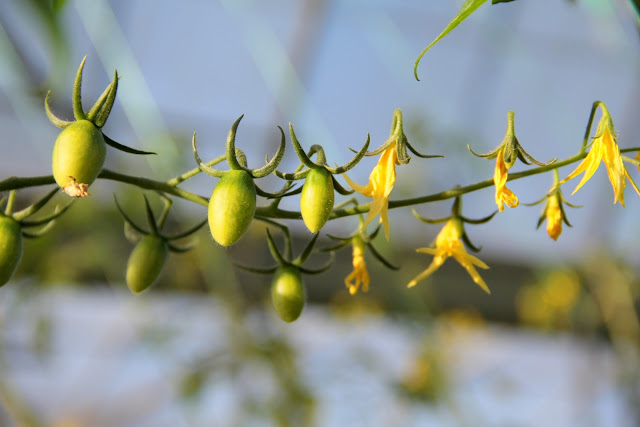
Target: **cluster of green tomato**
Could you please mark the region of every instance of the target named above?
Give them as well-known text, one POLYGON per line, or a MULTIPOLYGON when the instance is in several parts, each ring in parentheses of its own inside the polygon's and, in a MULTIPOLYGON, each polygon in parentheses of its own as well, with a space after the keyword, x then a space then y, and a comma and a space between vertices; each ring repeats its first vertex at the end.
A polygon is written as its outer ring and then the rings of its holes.
MULTIPOLYGON (((283 257, 267 232, 269 247, 278 264, 274 267, 263 269, 243 267, 250 271, 273 274, 272 295, 274 305, 284 321, 293 321, 299 316, 304 305, 305 293, 301 273, 316 274, 327 269, 328 265, 319 270, 308 270, 301 265, 309 255, 321 229, 329 218, 333 209, 335 190, 344 195, 352 193, 341 186, 334 177, 354 167, 367 152, 369 138, 350 162, 340 167, 329 167, 322 147, 314 144, 306 154, 298 141, 291 125, 290 132, 293 146, 302 163, 293 173, 283 173, 276 170, 285 152, 285 135, 282 128, 280 145, 274 157, 261 168, 249 169, 243 152, 235 147, 235 136, 242 116, 231 126, 226 143, 226 155, 205 164, 196 151, 195 132, 192 141, 194 156, 200 169, 210 175, 220 178, 209 199, 207 220, 184 232, 171 236, 164 235, 160 231, 172 202, 163 194, 165 209, 157 220, 145 196, 148 229, 139 226, 131 220, 116 201, 116 205, 125 221, 125 236, 136 243, 128 261, 126 282, 133 293, 143 292, 156 281, 170 251, 181 252, 189 249, 176 246, 171 241, 186 238, 208 222, 213 239, 222 246, 231 246, 240 240, 256 215, 257 195, 275 200, 272 206, 275 210, 281 197, 300 193, 300 213, 308 229, 316 235, 298 258, 292 261, 288 232, 279 224, 265 218, 259 218, 273 225, 283 228, 287 246, 283 257), (264 177, 273 173, 287 182, 279 193, 268 193, 256 186, 254 179, 264 177), (225 158, 231 170, 221 171, 211 167, 225 158), (305 179, 304 185, 294 190, 292 181, 305 179), (316 162, 310 159, 315 154, 316 162)), ((89 195, 88 188, 103 170, 107 145, 126 152, 136 154, 154 154, 128 147, 118 143, 105 135, 102 131, 115 100, 119 77, 116 71, 111 83, 88 112, 83 111, 81 99, 83 60, 76 75, 72 96, 74 121, 62 120, 53 114, 49 106, 49 92, 45 100, 45 111, 50 121, 62 129, 55 142, 52 158, 53 177, 60 188, 75 199, 89 195)), ((5 213, 0 213, 0 286, 5 284, 15 272, 22 253, 22 237, 28 235, 23 228, 50 223, 64 211, 59 211, 44 220, 28 222, 26 217, 36 212, 57 190, 42 201, 24 211, 10 214, 16 191, 12 191, 5 213)))

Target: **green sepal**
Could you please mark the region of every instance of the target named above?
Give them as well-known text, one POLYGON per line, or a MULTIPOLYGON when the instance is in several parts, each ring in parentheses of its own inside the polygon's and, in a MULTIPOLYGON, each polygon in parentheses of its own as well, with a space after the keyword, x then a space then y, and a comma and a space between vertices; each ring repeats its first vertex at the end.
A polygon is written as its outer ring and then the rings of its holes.
MULTIPOLYGON (((292 141, 292 144, 297 155, 303 165, 309 168, 312 168, 322 166, 322 164, 318 164, 312 161, 309 157, 311 154, 311 150, 308 157, 298 140, 295 134, 292 123, 289 123, 289 128, 292 141)), ((322 155, 324 156, 324 151, 322 151, 322 155)), ((326 158, 325 161, 326 164, 326 158)))
POLYGON ((149 152, 135 149, 124 145, 117 142, 113 140, 103 133, 103 136, 106 144, 112 147, 121 151, 126 152, 131 154, 144 155, 157 154, 154 152, 149 152))
POLYGON ((493 213, 483 218, 477 219, 471 219, 461 215, 457 216, 465 223, 473 224, 476 225, 486 223, 492 219, 498 212, 496 209, 493 213))
POLYGON ((209 221, 206 219, 204 220, 198 224, 187 230, 178 234, 171 236, 166 236, 165 239, 169 241, 185 238, 196 232, 204 226, 209 221))
MULTIPOLYGON (((204 163, 201 159, 197 151, 196 144, 196 132, 194 132, 192 140, 192 148, 195 160, 201 170, 211 176, 219 178, 223 176, 225 172, 214 168, 204 163)), ((227 156, 225 153, 225 159, 227 156)))
POLYGON ((444 156, 442 155, 428 155, 419 153, 417 150, 412 147, 410 143, 406 139, 405 143, 406 145, 412 153, 418 157, 423 158, 444 158, 444 156))
POLYGON ((327 263, 327 264, 317 269, 310 269, 302 267, 298 265, 297 267, 299 270, 301 272, 308 275, 315 275, 320 274, 328 270, 333 264, 335 257, 335 255, 332 251, 330 254, 330 259, 327 263))
MULTIPOLYGON (((400 269, 400 267, 394 265, 384 258, 375 248, 372 243, 368 242, 366 245, 376 259, 380 262, 386 267, 392 270, 396 271, 400 269)), ((372 237, 371 235, 370 238, 372 237)))
POLYGON ((316 232, 314 236, 306 246, 300 255, 294 260, 292 262, 293 265, 299 266, 303 263, 304 263, 311 253, 319 235, 320 234, 316 232))
POLYGON ((55 220, 51 220, 53 221, 48 222, 44 227, 39 230, 35 231, 29 231, 21 230, 21 234, 23 237, 31 239, 40 237, 50 230, 54 225, 55 224, 55 220))
POLYGON ((85 120, 87 117, 82 108, 81 95, 82 78, 83 70, 85 63, 87 57, 85 56, 82 61, 78 69, 74 82, 72 92, 72 101, 74 118, 79 121, 80 120, 85 120))
POLYGON ((151 234, 148 232, 150 231, 145 230, 136 224, 125 212, 120 205, 114 192, 114 201, 119 212, 123 218, 125 222, 129 223, 129 224, 134 230, 143 235, 151 234))
POLYGON ((272 159, 264 166, 258 169, 247 170, 253 178, 261 178, 266 176, 272 173, 276 168, 284 156, 286 144, 284 132, 280 126, 277 126, 281 133, 281 141, 278 149, 276 153, 272 159))
POLYGON ((55 194, 59 192, 59 188, 54 188, 41 199, 35 203, 28 207, 17 212, 12 215, 15 220, 19 222, 28 217, 38 212, 55 194))
POLYGON ((535 206, 541 203, 546 200, 550 197, 552 197, 553 192, 551 193, 545 194, 542 198, 534 202, 530 203, 521 203, 525 206, 535 206))
POLYGON ((482 246, 476 247, 470 240, 465 230, 462 234, 461 238, 462 240, 469 249, 474 252, 480 252, 482 248, 482 246))
POLYGON ((571 223, 568 220, 565 210, 563 206, 563 203, 559 203, 559 205, 563 221, 567 226, 572 227, 573 227, 571 223))
POLYGON ((258 274, 271 274, 275 273, 275 272, 280 265, 276 265, 272 267, 264 268, 259 268, 247 266, 235 263, 233 263, 234 266, 243 270, 258 274))
POLYGON ((291 258, 292 248, 290 234, 289 230, 287 226, 271 219, 259 216, 255 216, 254 218, 261 221, 271 225, 281 230, 284 236, 285 243, 284 258, 289 259, 291 258))
POLYGON ((333 168, 328 166, 325 166, 326 169, 333 174, 341 174, 348 171, 357 165, 360 161, 365 155, 369 146, 370 142, 370 135, 368 132, 366 142, 360 150, 356 152, 355 150, 350 149, 357 154, 348 162, 342 166, 333 168))
POLYGON ((235 146, 235 137, 237 130, 238 126, 244 115, 243 113, 232 125, 228 134, 226 142, 226 155, 228 164, 232 170, 237 170, 241 169, 246 170, 238 161, 235 146))
POLYGON ((467 147, 470 152, 475 156, 489 159, 493 159, 497 157, 499 151, 502 149, 502 145, 500 145, 495 149, 487 153, 482 154, 478 153, 477 153, 472 149, 471 148, 469 144, 467 144, 467 147))
POLYGON ((50 108, 49 102, 51 91, 49 90, 46 95, 44 104, 46 116, 52 124, 62 129, 63 129, 75 122, 73 121, 69 121, 61 119, 54 115, 50 108))
POLYGON ((564 195, 561 194, 561 199, 564 203, 565 204, 570 207, 575 208, 581 208, 585 206, 581 205, 576 205, 569 202, 565 199, 564 195))
POLYGON ((21 227, 26 228, 46 224, 56 219, 66 212, 70 208, 73 203, 73 201, 58 211, 57 207, 55 212, 45 217, 38 220, 30 221, 26 220, 20 221, 21 227))
POLYGON ((354 193, 355 190, 348 190, 343 187, 332 174, 331 176, 334 188, 335 191, 344 196, 346 196, 354 193))
MULTIPOLYGON (((289 191, 289 189, 286 190, 287 192, 281 194, 279 193, 275 193, 278 195, 272 196, 264 196, 262 197, 273 198, 281 198, 290 196, 298 194, 302 192, 303 187, 301 186, 289 191)), ((256 189, 258 193, 258 189, 256 185, 256 189)))
POLYGON ((339 240, 341 242, 336 245, 325 248, 319 249, 318 252, 332 252, 343 248, 350 244, 351 240, 351 237, 347 238, 340 238, 333 236, 329 235, 327 236, 335 240, 339 240))
POLYGON ((88 120, 95 124, 94 120, 97 114, 103 107, 106 101, 107 97, 111 90, 112 84, 109 84, 92 107, 88 113, 86 113, 87 119, 88 120))
MULTIPOLYGON (((256 193, 262 197, 268 198, 271 199, 284 197, 290 195, 292 195, 286 192, 290 189, 286 188, 275 193, 270 193, 265 191, 261 189, 254 183, 254 184, 256 188, 256 193)), ((301 192, 301 188, 300 186, 300 190, 301 192)))
POLYGON ((146 195, 143 195, 144 200, 145 204, 145 211, 147 222, 150 227, 151 231, 151 234, 158 236, 160 235, 158 227, 152 210, 146 195))
POLYGON ((117 74, 117 70, 114 70, 114 77, 112 82, 104 105, 99 108, 95 117, 94 123, 98 128, 102 128, 105 125, 114 103, 118 86, 118 82, 119 78, 117 74))
POLYGON ((431 224, 437 224, 446 222, 452 218, 451 216, 439 219, 431 219, 425 218, 419 215, 415 209, 412 209, 412 214, 419 220, 426 223, 431 224))
POLYGON ((308 175, 311 170, 309 168, 302 171, 298 171, 293 173, 284 173, 277 170, 274 171, 274 174, 278 177, 282 179, 290 181, 304 179, 308 175))
POLYGON ((546 206, 545 209, 543 209, 541 216, 540 216, 536 226, 536 229, 537 231, 544 222, 546 218, 546 206))
POLYGON ((286 265, 290 263, 284 259, 278 250, 269 231, 267 227, 266 231, 269 250, 273 258, 281 265, 286 265))
POLYGON ((547 166, 552 164, 557 161, 557 158, 554 158, 549 161, 545 163, 538 161, 526 152, 519 143, 516 138, 517 155, 518 159, 529 166, 532 163, 539 166, 547 166))

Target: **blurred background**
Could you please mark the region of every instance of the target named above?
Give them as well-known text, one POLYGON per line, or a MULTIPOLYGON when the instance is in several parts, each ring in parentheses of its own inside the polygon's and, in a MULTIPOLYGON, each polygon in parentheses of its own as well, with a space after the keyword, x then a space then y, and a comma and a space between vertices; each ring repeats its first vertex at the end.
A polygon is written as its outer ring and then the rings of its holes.
MULTIPOLYGON (((91 185, 92 197, 77 202, 44 237, 27 241, 19 272, 0 291, 0 425, 5 426, 441 426, 634 426, 640 424, 640 366, 638 196, 627 188, 626 210, 615 204, 605 170, 601 170, 569 201, 585 207, 566 211, 570 222, 557 242, 536 226, 543 205, 524 206, 541 198, 554 183, 551 173, 509 183, 522 204, 466 231, 491 269, 480 272, 493 293, 487 296, 455 261, 449 260, 433 277, 408 290, 405 283, 429 265, 431 257, 414 251, 431 243, 441 226, 418 223, 407 209, 390 210, 391 240, 376 239, 374 246, 401 269, 392 273, 367 254, 371 291, 350 296, 343 283, 352 266, 349 246, 337 253, 335 267, 320 276, 305 276, 309 301, 300 319, 291 325, 280 321, 270 304, 269 278, 234 269, 233 263, 263 267, 271 265, 263 224, 255 222, 241 242, 226 250, 213 242, 205 226, 193 251, 171 255, 156 286, 140 295, 131 295, 123 279, 130 248, 112 194, 138 222, 144 223, 143 190, 102 180, 91 185)), ((416 2, 381 0, 230 1, 2 0, 0 10, 0 177, 48 175, 56 128, 47 121, 42 103, 50 89, 53 110, 60 118, 71 119, 71 89, 76 69, 86 54, 82 95, 87 109, 109 83, 115 67, 121 75, 117 100, 103 132, 115 140, 159 155, 144 157, 108 150, 105 168, 164 181, 195 167, 190 136, 197 130, 200 156, 209 159, 222 154, 229 126, 244 113, 235 143, 248 154, 249 167, 257 167, 277 149, 280 127, 293 123, 302 145, 322 144, 330 163, 346 163, 370 134, 374 149, 387 139, 394 109, 402 108, 408 140, 422 153, 445 155, 444 159, 418 159, 400 167, 391 200, 425 195, 491 178, 495 163, 469 155, 466 145, 481 153, 494 149, 504 137, 507 111, 514 109, 518 141, 540 161, 571 156, 579 150, 592 102, 604 100, 614 119, 621 148, 640 146, 640 43, 637 4, 624 0, 537 0, 485 5, 426 54, 419 67, 420 83, 413 78, 413 61, 459 10, 462 1, 416 2)), ((206 208, 175 198, 165 229, 178 232, 204 219, 206 208)), ((493 187, 463 197, 463 216, 480 219, 495 210, 493 187)), ((354 217, 328 222, 317 247, 330 246, 326 233, 346 237, 358 227, 354 217)), ((208 198, 217 180, 202 173, 180 186, 208 198)), ((423 217, 440 218, 449 215, 451 200, 415 207, 423 217)), ((312 237, 300 221, 289 221, 297 254, 312 237)), ((377 158, 366 158, 349 176, 364 185, 377 158)), ((19 190, 17 208, 27 206, 52 188, 19 190)), ((290 145, 279 170, 292 172, 298 162, 290 145)), ((258 183, 266 191, 278 191, 279 181, 269 176, 258 183)), ((281 207, 298 211, 298 197, 283 201, 281 207)), ((323 266, 328 256, 312 255, 309 266, 323 266)), ((69 198, 59 193, 49 205, 66 204, 69 198)), ((162 201, 146 192, 158 213, 162 201)), ((570 182, 563 191, 568 197, 576 183, 570 182)), ((636 167, 628 167, 631 177, 639 179, 636 167)), ((561 169, 564 178, 576 165, 561 169)), ((519 162, 511 171, 527 169, 519 162)))

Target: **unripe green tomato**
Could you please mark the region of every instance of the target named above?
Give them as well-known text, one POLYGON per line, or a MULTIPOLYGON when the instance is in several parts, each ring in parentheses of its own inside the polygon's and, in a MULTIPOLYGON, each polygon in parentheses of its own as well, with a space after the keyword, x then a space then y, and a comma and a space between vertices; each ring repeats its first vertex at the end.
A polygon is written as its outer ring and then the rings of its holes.
POLYGON ((305 304, 306 295, 300 271, 296 268, 292 266, 282 266, 277 269, 272 283, 271 294, 273 304, 282 320, 289 322, 293 322, 300 316, 305 304))
POLYGON ((252 178, 249 173, 243 170, 231 170, 224 174, 213 190, 208 207, 208 222, 212 236, 221 246, 229 246, 235 244, 245 233, 251 224, 256 208, 256 188, 252 178))
POLYGON ((168 253, 168 246, 165 240, 157 236, 151 235, 145 235, 137 244, 129 257, 126 274, 126 281, 128 286, 133 293, 139 293, 143 291, 153 284, 158 277, 165 263, 168 253))
POLYGON ((106 152, 106 145, 101 131, 94 124, 87 120, 79 120, 71 124, 61 131, 56 140, 53 151, 52 160, 52 167, 53 175, 58 185, 63 189, 72 183, 72 177, 77 184, 83 184, 90 185, 101 171, 105 160, 106 152))
POLYGON ((301 193, 300 202, 300 207, 303 220, 308 229, 313 233, 318 232, 324 225, 327 221, 332 211, 334 202, 334 188, 331 173, 324 168, 312 168, 307 176, 301 193))
POLYGON ((8 282, 16 270, 22 255, 22 237, 20 224, 11 217, 0 215, 0 287, 8 282))

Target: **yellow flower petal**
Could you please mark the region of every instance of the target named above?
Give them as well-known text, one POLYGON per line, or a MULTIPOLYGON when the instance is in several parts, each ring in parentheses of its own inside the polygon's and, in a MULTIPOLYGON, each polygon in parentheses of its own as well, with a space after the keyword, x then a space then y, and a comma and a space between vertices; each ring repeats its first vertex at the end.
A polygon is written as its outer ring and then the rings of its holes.
POLYGON ((363 292, 367 292, 369 288, 370 278, 366 269, 366 265, 364 259, 364 252, 365 244, 363 240, 357 237, 353 239, 352 264, 354 269, 345 279, 345 284, 348 289, 350 294, 353 295, 357 292, 361 285, 363 292))
POLYGON ((420 281, 428 277, 440 267, 448 257, 453 256, 467 271, 476 284, 478 284, 485 292, 490 293, 490 290, 475 268, 476 266, 485 269, 489 268, 485 263, 476 257, 467 253, 460 239, 463 233, 461 220, 458 218, 453 218, 447 222, 436 238, 436 248, 421 248, 417 249, 418 252, 430 254, 434 255, 434 259, 428 268, 421 273, 408 283, 408 287, 414 286, 420 281))
POLYGON ((548 200, 545 212, 547 223, 547 232, 550 237, 554 240, 558 239, 562 232, 562 221, 563 223, 562 211, 559 204, 560 203, 558 194, 553 194, 548 200))
MULTIPOLYGON (((429 276, 439 268, 445 261, 446 257, 436 255, 433 260, 429 267, 421 273, 408 283, 407 287, 412 287, 429 276)), ((422 248, 425 249, 427 248, 422 248)))
POLYGON ((365 186, 358 185, 354 182, 345 174, 342 174, 350 186, 357 192, 367 197, 373 198, 367 217, 366 217, 361 229, 364 229, 379 213, 385 230, 385 236, 389 241, 389 225, 387 209, 388 209, 388 199, 396 180, 395 166, 397 163, 397 147, 395 142, 386 148, 370 175, 369 183, 365 186))
POLYGON ((590 150, 586 157, 573 172, 558 184, 562 184, 584 172, 583 177, 572 193, 575 194, 592 176, 600 165, 600 161, 604 162, 607 169, 608 177, 612 185, 614 196, 614 204, 619 201, 623 207, 625 206, 624 197, 624 191, 627 177, 640 196, 640 192, 628 173, 623 163, 620 151, 610 127, 610 116, 603 114, 598 126, 595 137, 590 150))
POLYGON ((495 194, 495 200, 500 212, 504 211, 504 206, 505 202, 511 208, 517 207, 519 203, 517 196, 510 190, 506 186, 508 175, 508 171, 507 166, 504 161, 503 152, 502 148, 498 153, 496 163, 496 167, 494 171, 494 178, 493 178, 496 191, 495 194))

